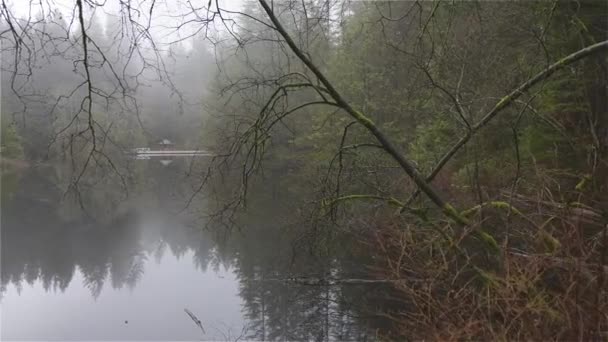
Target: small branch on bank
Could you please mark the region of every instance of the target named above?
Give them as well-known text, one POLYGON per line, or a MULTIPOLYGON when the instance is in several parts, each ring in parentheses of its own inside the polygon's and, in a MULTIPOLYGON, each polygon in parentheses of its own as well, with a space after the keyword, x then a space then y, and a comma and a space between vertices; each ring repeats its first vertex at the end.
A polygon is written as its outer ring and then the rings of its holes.
POLYGON ((405 205, 400 201, 393 197, 389 197, 374 195, 354 194, 356 195, 348 195, 322 201, 322 205, 326 207, 332 207, 337 204, 343 202, 357 200, 378 200, 387 202, 387 203, 398 207, 402 207, 405 205))
POLYGON ((277 278, 254 280, 251 281, 266 282, 278 282, 291 283, 296 285, 317 286, 326 286, 349 285, 383 284, 391 284, 411 282, 424 282, 430 280, 419 279, 412 277, 396 279, 374 279, 352 278, 327 278, 305 277, 292 277, 288 278, 277 278))

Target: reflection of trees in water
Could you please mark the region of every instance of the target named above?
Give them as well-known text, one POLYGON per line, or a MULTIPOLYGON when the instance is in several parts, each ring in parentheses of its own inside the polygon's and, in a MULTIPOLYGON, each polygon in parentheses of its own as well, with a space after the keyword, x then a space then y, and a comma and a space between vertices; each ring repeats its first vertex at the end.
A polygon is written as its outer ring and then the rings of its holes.
POLYGON ((176 220, 168 220, 157 212, 149 214, 133 209, 118 210, 114 216, 101 221, 95 221, 79 216, 66 218, 62 211, 61 192, 50 180, 38 171, 32 169, 21 177, 17 191, 2 203, 2 234, 1 263, 2 289, 12 282, 19 290, 24 282, 31 284, 39 280, 47 291, 52 290, 64 291, 70 283, 77 268, 83 274, 84 284, 95 297, 109 280, 113 288, 133 287, 144 273, 144 265, 149 256, 161 259, 166 246, 176 256, 181 256, 188 251, 194 250, 195 264, 204 270, 213 258, 213 245, 209 238, 200 231, 187 228, 176 220))
MULTIPOLYGON (((178 222, 169 221, 158 213, 126 209, 101 222, 62 216, 59 209, 61 192, 42 176, 34 172, 22 176, 16 193, 2 203, 2 288, 11 283, 18 287, 40 280, 46 290, 65 290, 72 280, 76 269, 80 271, 92 295, 97 296, 108 283, 114 288, 134 287, 145 271, 144 266, 148 258, 161 259, 165 252, 181 258, 191 250, 196 267, 204 271, 210 266, 214 268, 232 266, 238 276, 240 296, 244 299, 243 313, 249 324, 248 337, 254 339, 289 340, 365 340, 369 336, 362 324, 362 317, 373 311, 371 291, 382 292, 382 288, 366 286, 303 286, 281 280, 296 276, 349 278, 365 276, 364 261, 357 256, 357 244, 343 236, 328 237, 320 248, 312 241, 301 242, 305 226, 291 226, 287 228, 282 223, 294 218, 293 210, 286 209, 275 200, 259 197, 254 199, 255 206, 250 214, 242 217, 240 232, 235 231, 228 236, 213 236, 205 230, 185 227, 178 222), (338 249, 331 241, 341 241, 338 249)), ((157 196, 152 202, 152 208, 169 207, 176 190, 175 183, 162 181, 175 170, 151 166, 146 172, 153 185, 149 191, 157 196)), ((284 204, 289 202, 282 198, 284 204)))
MULTIPOLYGON (((289 280, 290 275, 299 275, 314 274, 321 277, 332 275, 332 267, 340 268, 339 264, 327 260, 325 267, 320 266, 321 261, 311 256, 296 257, 297 261, 292 264, 283 256, 275 255, 270 259, 251 260, 253 256, 243 253, 236 260, 236 267, 239 277, 239 292, 245 303, 243 311, 250 324, 249 338, 265 340, 314 340, 318 341, 335 340, 364 340, 367 336, 367 332, 359 327, 361 322, 355 318, 359 315, 357 311, 369 289, 362 287, 349 289, 345 286, 333 286, 299 285, 289 280), (284 263, 272 261, 280 259, 288 261, 284 263)), ((278 247, 267 251, 277 251, 278 247)), ((266 248, 259 246, 262 251, 266 248)))
POLYGON ((254 203, 249 209, 249 214, 242 218, 242 230, 233 233, 227 246, 219 245, 223 249, 229 249, 232 253, 219 252, 233 255, 233 266, 239 278, 239 293, 244 301, 243 312, 249 324, 247 338, 255 340, 304 340, 311 341, 348 340, 359 341, 372 338, 360 319, 373 300, 367 296, 375 289, 368 286, 333 286, 301 285, 289 280, 294 277, 343 278, 354 276, 364 277, 364 261, 353 254, 355 242, 344 236, 324 237, 322 242, 302 241, 309 227, 305 224, 284 224, 298 219, 296 210, 289 208, 288 196, 278 196, 255 191, 250 203, 254 203), (339 246, 334 246, 334 241, 341 241, 339 246))

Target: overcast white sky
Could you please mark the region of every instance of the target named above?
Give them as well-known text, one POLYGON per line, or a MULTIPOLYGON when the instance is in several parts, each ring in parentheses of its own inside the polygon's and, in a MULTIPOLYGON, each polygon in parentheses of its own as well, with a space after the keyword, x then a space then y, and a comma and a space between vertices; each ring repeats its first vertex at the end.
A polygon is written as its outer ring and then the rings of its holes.
MULTIPOLYGON (((196 29, 196 24, 187 26, 180 30, 179 34, 169 28, 172 28, 187 20, 194 18, 193 16, 187 17, 182 16, 182 14, 191 12, 187 0, 155 0, 152 24, 154 27, 154 32, 155 40, 164 41, 170 41, 178 39, 182 35, 186 35, 196 29)), ((68 21, 72 14, 76 5, 76 0, 8 0, 7 3, 9 8, 15 16, 23 18, 30 16, 34 16, 42 11, 45 13, 55 9, 59 9, 68 21)), ((103 10, 97 7, 97 13, 98 17, 104 24, 108 16, 116 13, 120 7, 120 0, 106 0, 103 6, 103 10)), ((241 9, 246 0, 219 0, 220 8, 232 11, 237 11, 241 9)), ((142 9, 142 17, 138 19, 144 25, 147 21, 151 0, 140 0, 132 2, 140 5, 142 9)), ((196 8, 206 7, 210 1, 206 0, 190 0, 189 2, 196 8)), ((94 0, 97 4, 103 1, 94 0)), ((221 25, 217 25, 218 29, 222 29, 221 25)), ((229 17, 228 13, 225 17, 229 17)))

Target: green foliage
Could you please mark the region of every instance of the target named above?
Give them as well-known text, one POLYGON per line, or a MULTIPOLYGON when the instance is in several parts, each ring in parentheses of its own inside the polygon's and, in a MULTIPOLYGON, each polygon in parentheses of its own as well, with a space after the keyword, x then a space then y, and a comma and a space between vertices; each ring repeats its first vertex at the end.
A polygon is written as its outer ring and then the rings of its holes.
POLYGON ((410 155, 419 165, 420 169, 428 171, 437 163, 445 152, 447 146, 455 141, 455 130, 446 119, 439 118, 417 127, 415 140, 410 145, 410 155))
POLYGON ((583 114, 590 109, 588 102, 584 101, 585 95, 585 85, 584 78, 581 78, 580 72, 575 69, 564 73, 559 77, 544 84, 542 98, 540 104, 544 112, 551 113, 559 113, 563 115, 574 115, 578 116, 583 114))
MULTIPOLYGON (((440 300, 414 313, 442 332, 431 337, 445 339, 541 339, 547 336, 569 337, 548 331, 570 313, 555 309, 567 293, 552 294, 543 290, 538 256, 557 259, 578 247, 567 245, 571 235, 557 227, 571 227, 569 216, 550 212, 563 210, 558 201, 568 202, 587 194, 599 177, 572 179, 595 172, 601 147, 598 136, 608 131, 605 96, 605 55, 595 55, 576 62, 544 79, 515 100, 507 95, 555 61, 594 42, 605 40, 606 5, 596 1, 577 3, 555 2, 401 2, 351 2, 341 11, 343 19, 330 36, 309 34, 296 26, 300 17, 281 18, 298 44, 355 111, 354 119, 330 106, 307 107, 289 115, 271 129, 271 146, 264 160, 264 171, 281 190, 315 204, 315 221, 330 215, 349 227, 388 235, 381 245, 382 251, 395 250, 382 262, 402 268, 387 276, 401 276, 417 268, 422 278, 440 276, 435 289, 423 294, 429 298, 462 285, 456 297, 466 296, 451 323, 444 325, 459 298, 440 300), (343 147, 378 143, 364 126, 377 128, 426 175, 467 131, 495 112, 492 108, 502 109, 454 155, 431 184, 448 204, 441 208, 427 208, 428 200, 421 196, 410 210, 407 199, 415 185, 381 149, 361 148, 340 151, 343 147), (467 287, 475 276, 486 286, 482 294, 467 287), (557 217, 565 224, 550 221, 537 225, 548 216, 557 217), (392 206, 403 207, 399 212, 411 214, 395 217, 392 206), (401 234, 422 236, 414 244, 401 234), (472 315, 471 304, 483 309, 472 315), (539 321, 545 332, 537 334, 539 321), (463 324, 464 317, 473 317, 468 324, 463 324), (396 234, 385 233, 395 227, 396 234)), ((311 76, 288 52, 284 55, 270 40, 245 47, 251 53, 225 68, 231 79, 263 79, 254 90, 242 91, 221 107, 226 117, 218 126, 242 139, 242 126, 234 127, 235 116, 262 130, 267 127, 261 120, 321 97, 313 92, 298 90, 277 101, 276 112, 259 112, 280 82, 274 78, 296 71, 311 76)), ((265 37, 265 31, 254 37, 247 36, 261 28, 251 24, 243 35, 250 39, 265 37)), ((418 322, 404 322, 414 330, 424 330, 418 322)), ((428 330, 412 339, 426 339, 428 330)), ((218 81, 218 90, 228 85, 218 81)))
POLYGON ((549 233, 543 229, 540 229, 538 235, 541 242, 547 254, 553 254, 560 250, 561 244, 558 239, 557 239, 549 233))
POLYGON ((560 132, 544 123, 535 122, 522 129, 520 140, 520 145, 523 157, 527 159, 533 158, 538 161, 543 162, 549 162, 556 159, 567 160, 570 165, 577 165, 576 161, 581 157, 576 150, 572 148, 571 141, 560 132))
POLYGON ((575 187, 575 190, 581 192, 585 190, 588 186, 590 182, 592 179, 591 175, 587 174, 583 176, 579 182, 575 187))

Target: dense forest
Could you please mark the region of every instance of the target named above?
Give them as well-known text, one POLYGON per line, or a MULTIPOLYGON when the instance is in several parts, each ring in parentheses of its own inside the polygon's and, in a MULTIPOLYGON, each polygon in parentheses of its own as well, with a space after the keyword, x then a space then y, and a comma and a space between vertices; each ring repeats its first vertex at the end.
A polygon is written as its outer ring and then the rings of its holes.
MULTIPOLYGON (((300 274, 315 274, 315 283, 304 287, 304 301, 329 315, 331 305, 355 304, 360 293, 356 286, 334 292, 316 287, 325 282, 379 281, 388 286, 365 300, 365 322, 380 340, 505 340, 518 339, 601 340, 608 337, 608 2, 602 0, 501 2, 289 0, 244 1, 237 6, 220 1, 176 1, 175 8, 163 1, 100 3, 86 0, 62 1, 56 6, 31 4, 29 11, 9 1, 2 1, 0 29, 2 49, 2 201, 11 198, 12 184, 35 165, 44 165, 46 177, 60 185, 53 197, 74 204, 58 213, 66 220, 79 215, 108 221, 152 172, 124 157, 123 151, 169 139, 182 146, 212 150, 215 156, 196 170, 197 182, 184 189, 186 208, 204 213, 206 224, 199 224, 219 241, 229 235, 246 233, 215 252, 219 261, 235 260, 245 279, 273 278, 280 268, 300 274), (273 220, 282 222, 282 233, 273 238, 265 229, 273 220), (293 258, 293 250, 308 256, 304 259, 293 258), (256 257, 267 267, 257 267, 256 257)), ((256 285, 243 281, 241 289, 249 304, 245 310, 252 320, 261 317, 251 339, 360 339, 363 333, 345 334, 314 323, 300 325, 305 309, 286 315, 281 309, 294 293, 282 284, 256 285), (290 336, 292 326, 305 331, 290 336)), ((192 244, 186 237, 174 246, 192 244)), ((356 317, 335 319, 351 323, 356 317)), ((163 177, 153 187, 163 187, 163 177)))
POLYGON ((597 338, 607 325, 606 288, 606 205, 608 129, 606 2, 421 2, 369 2, 302 4, 275 3, 274 18, 267 8, 251 4, 244 10, 250 20, 244 20, 236 43, 226 49, 214 93, 207 101, 215 103, 217 114, 206 128, 227 154, 234 155, 242 165, 236 172, 242 181, 234 195, 246 203, 248 193, 268 191, 249 184, 249 179, 257 175, 307 201, 305 206, 314 226, 357 232, 375 257, 374 272, 383 279, 403 279, 393 284, 401 305, 382 313, 398 327, 386 338, 491 339, 597 338))

